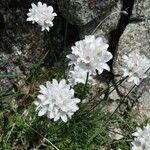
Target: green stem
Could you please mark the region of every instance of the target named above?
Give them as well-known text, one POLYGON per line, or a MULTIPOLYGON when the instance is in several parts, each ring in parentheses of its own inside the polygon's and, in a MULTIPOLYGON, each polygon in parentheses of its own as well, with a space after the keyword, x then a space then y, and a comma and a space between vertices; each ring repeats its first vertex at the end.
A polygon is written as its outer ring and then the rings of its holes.
POLYGON ((86 92, 87 84, 88 84, 89 72, 87 72, 86 80, 83 90, 84 95, 86 92))

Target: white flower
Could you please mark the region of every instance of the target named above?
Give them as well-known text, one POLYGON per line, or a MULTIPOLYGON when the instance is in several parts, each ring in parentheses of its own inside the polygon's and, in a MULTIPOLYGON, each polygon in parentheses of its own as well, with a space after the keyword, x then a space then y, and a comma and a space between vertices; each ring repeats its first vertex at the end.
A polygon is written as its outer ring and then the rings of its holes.
MULTIPOLYGON (((88 72, 87 71, 83 69, 78 66, 75 66, 74 69, 70 70, 68 76, 68 81, 71 85, 72 86, 77 85, 75 84, 81 83, 85 84, 86 83, 87 75, 88 72)), ((92 76, 89 75, 88 78, 88 82, 89 84, 92 80, 93 79, 92 76)))
POLYGON ((148 123, 143 129, 139 128, 138 127, 136 132, 132 134, 135 138, 133 142, 132 141, 132 146, 131 150, 150 150, 150 126, 148 123))
POLYGON ((71 60, 69 64, 70 65, 72 65, 77 66, 81 68, 87 72, 89 72, 89 75, 96 75, 96 68, 98 71, 100 75, 103 71, 105 69, 109 71, 110 69, 108 65, 105 63, 108 62, 111 58, 112 60, 112 55, 111 53, 107 51, 108 46, 109 45, 105 43, 101 37, 95 38, 95 36, 93 35, 88 35, 90 36, 85 36, 85 39, 77 42, 76 41, 75 46, 72 46, 72 54, 66 56, 71 60))
POLYGON ((29 9, 29 13, 27 13, 28 19, 27 17, 27 21, 32 21, 32 23, 38 22, 37 23, 42 27, 42 31, 46 30, 49 31, 49 27, 52 27, 53 26, 53 22, 52 22, 55 16, 57 16, 57 14, 52 12, 54 11, 52 6, 47 6, 47 4, 43 3, 43 4, 40 2, 39 1, 37 5, 36 6, 33 2, 31 5, 33 7, 29 9))
POLYGON ((124 67, 121 68, 121 69, 124 73, 123 72, 123 77, 129 76, 128 77, 128 82, 132 82, 133 81, 137 86, 140 82, 140 79, 143 79, 147 77, 146 73, 145 72, 149 69, 150 65, 150 60, 144 55, 142 55, 138 52, 131 52, 131 53, 127 55, 123 55, 123 57, 124 67))
POLYGON ((37 96, 38 100, 34 102, 36 106, 36 110, 38 111, 38 115, 41 116, 45 114, 47 114, 47 117, 54 120, 55 121, 59 120, 60 118, 65 122, 67 122, 68 116, 70 119, 72 115, 79 109, 77 105, 80 101, 80 99, 74 97, 74 90, 70 88, 71 87, 67 84, 65 79, 62 79, 58 84, 58 81, 54 79, 53 80, 52 82, 47 81, 46 84, 46 86, 42 85, 40 85, 40 89, 39 93, 41 93, 37 96))

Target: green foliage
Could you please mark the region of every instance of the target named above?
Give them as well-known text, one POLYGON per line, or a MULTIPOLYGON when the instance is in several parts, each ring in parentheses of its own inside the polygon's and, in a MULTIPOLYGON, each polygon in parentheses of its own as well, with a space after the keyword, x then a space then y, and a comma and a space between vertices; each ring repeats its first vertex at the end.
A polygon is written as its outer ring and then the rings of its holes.
MULTIPOLYGON (((25 80, 25 84, 29 85, 30 88, 28 93, 22 93, 18 86, 15 91, 1 91, 0 94, 0 150, 9 150, 14 149, 18 147, 24 149, 31 149, 35 148, 45 150, 52 150, 56 149, 65 150, 103 150, 102 146, 108 149, 118 150, 119 148, 122 150, 126 150, 130 149, 130 145, 132 138, 131 134, 135 131, 137 124, 134 119, 134 115, 131 108, 126 112, 126 118, 123 114, 122 116, 117 112, 123 102, 121 99, 117 109, 112 113, 107 112, 106 109, 109 100, 108 97, 100 98, 101 95, 106 93, 106 91, 100 94, 98 93, 96 97, 92 99, 89 103, 82 103, 87 96, 89 92, 90 88, 87 84, 79 84, 74 87, 75 91, 75 96, 81 99, 80 109, 73 115, 72 119, 65 123, 60 121, 56 122, 49 120, 46 116, 42 117, 38 117, 35 111, 35 108, 32 103, 36 98, 36 89, 39 85, 48 80, 66 78, 67 63, 65 61, 65 57, 62 57, 60 62, 58 62, 52 67, 44 70, 42 69, 43 63, 48 55, 49 51, 48 51, 36 62, 31 65, 30 69, 30 73, 25 80), (117 124, 122 131, 123 137, 122 139, 118 140, 113 139, 110 135, 110 127, 117 124), (20 107, 18 104, 20 99, 22 103, 25 103, 25 106, 20 107), (12 104, 10 100, 15 99, 15 103, 12 104), (97 97, 99 101, 95 100, 97 97)), ((4 75, 0 75, 0 79, 5 77, 20 79, 19 75, 2 74, 4 75)), ((64 41, 64 50, 66 46, 66 41, 64 41)), ((66 26, 65 39, 66 39, 67 26, 66 26)), ((145 124, 149 122, 149 120, 145 122, 145 124)))
POLYGON ((31 149, 37 147, 45 149, 51 149, 55 148, 47 141, 49 141, 54 144, 57 148, 61 149, 72 150, 76 149, 78 150, 82 149, 87 150, 93 150, 98 149, 102 146, 107 146, 108 148, 112 148, 116 149, 120 148, 124 150, 129 149, 131 140, 131 134, 135 128, 136 125, 133 119, 132 113, 129 113, 127 120, 122 120, 121 116, 115 115, 110 119, 110 113, 106 113, 104 114, 103 110, 100 110, 99 107, 97 109, 90 111, 87 108, 86 110, 81 108, 80 110, 76 112, 72 119, 66 124, 60 121, 58 122, 54 122, 50 120, 45 117, 38 117, 36 113, 33 104, 27 108, 27 114, 22 111, 15 110, 10 112, 7 117, 2 114, 0 115, 1 121, 1 135, 0 139, 1 144, 1 148, 6 149, 11 149, 12 146, 21 144, 24 147, 31 149), (118 123, 123 132, 123 139, 119 140, 112 140, 109 134, 109 127, 113 124, 118 123), (95 136, 95 132, 98 136, 95 136))
MULTIPOLYGON (((108 100, 105 96, 104 99, 99 99, 99 102, 94 102, 94 98, 91 104, 87 103, 84 104, 80 103, 80 108, 66 124, 60 121, 54 122, 50 120, 46 117, 38 117, 35 111, 35 108, 31 102, 36 98, 36 87, 40 84, 48 80, 56 79, 65 78, 65 74, 64 69, 67 65, 65 64, 59 67, 55 66, 51 70, 46 72, 41 69, 42 62, 43 62, 47 54, 47 53, 37 62, 31 66, 31 74, 27 77, 26 81, 30 86, 30 90, 28 95, 24 95, 19 89, 15 92, 2 92, 0 95, 0 99, 15 98, 22 99, 29 102, 27 106, 22 108, 18 107, 14 107, 14 104, 9 104, 6 102, 1 105, 0 120, 0 148, 4 150, 8 150, 12 148, 17 146, 26 149, 31 149, 36 148, 48 150, 54 149, 77 150, 95 150, 102 149, 102 147, 106 147, 109 149, 113 148, 114 150, 120 149, 125 150, 129 149, 131 140, 132 139, 131 135, 134 131, 137 124, 133 121, 134 115, 130 109, 125 120, 122 116, 118 116, 116 113, 117 111, 111 114, 105 111, 105 106, 107 108, 108 100), (109 127, 117 123, 123 132, 123 138, 119 140, 115 140, 110 137, 109 127), (24 113, 25 110, 29 113, 24 113)), ((87 97, 90 87, 86 84, 79 84, 74 87, 75 91, 75 96, 83 100, 87 97)), ((100 97, 99 93, 97 96, 100 97)))

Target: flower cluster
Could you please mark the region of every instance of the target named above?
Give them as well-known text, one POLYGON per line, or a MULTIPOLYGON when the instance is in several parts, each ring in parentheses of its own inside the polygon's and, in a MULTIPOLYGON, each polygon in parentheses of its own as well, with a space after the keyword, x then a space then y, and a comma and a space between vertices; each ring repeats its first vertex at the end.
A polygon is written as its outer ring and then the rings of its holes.
POLYGON ((150 126, 148 123, 143 129, 139 128, 138 127, 136 132, 132 134, 135 138, 133 142, 132 143, 132 148, 130 149, 135 150, 150 150, 150 126))
POLYGON ((140 79, 143 79, 147 77, 146 72, 149 68, 150 66, 150 60, 144 55, 139 54, 141 53, 135 52, 131 52, 131 53, 127 55, 123 55, 123 59, 124 67, 120 69, 123 71, 123 75, 124 77, 128 76, 128 82, 132 82, 133 81, 137 86, 140 82, 140 79))
POLYGON ((90 36, 85 36, 85 40, 81 40, 75 43, 75 46, 72 46, 72 54, 66 56, 70 59, 69 65, 73 65, 75 69, 71 70, 70 77, 71 79, 72 77, 75 82, 75 84, 80 82, 83 83, 83 82, 85 83, 87 71, 89 74, 89 76, 93 76, 96 75, 96 69, 100 75, 102 73, 104 69, 109 71, 110 69, 107 63, 111 58, 112 60, 112 55, 111 53, 107 51, 108 47, 108 44, 105 43, 101 37, 95 38, 95 36, 93 35, 88 35, 90 36), (80 79, 75 77, 79 76, 81 80, 78 80, 80 79))
POLYGON ((47 117, 54 120, 55 121, 59 120, 60 118, 65 122, 67 122, 68 117, 71 118, 74 113, 75 112, 79 109, 77 105, 80 101, 80 99, 74 97, 74 90, 67 84, 65 79, 62 79, 58 84, 58 81, 54 79, 53 79, 52 83, 48 81, 46 82, 46 86, 42 85, 40 87, 40 94, 36 97, 38 98, 36 102, 35 100, 36 110, 38 111, 38 115, 41 116, 42 116, 47 113, 47 117))
MULTIPOLYGON (((88 83, 91 83, 93 81, 93 77, 97 74, 101 74, 105 68, 105 70, 110 71, 110 67, 108 66, 107 62, 111 60, 113 56, 108 50, 109 45, 100 37, 95 37, 94 35, 85 36, 84 40, 77 41, 74 46, 71 47, 72 53, 66 56, 70 60, 69 65, 71 68, 68 74, 68 80, 63 79, 59 82, 55 79, 51 82, 47 81, 46 86, 42 85, 40 87, 39 95, 37 96, 37 100, 35 101, 36 109, 38 112, 38 116, 42 116, 46 114, 50 119, 54 119, 54 121, 61 119, 65 122, 79 109, 77 105, 80 101, 80 99, 74 97, 74 91, 72 87, 78 83, 85 83, 88 76, 88 83), (69 84, 65 83, 69 81, 69 84)), ((147 76, 145 72, 149 69, 150 65, 150 60, 145 56, 137 52, 132 52, 128 55, 122 56, 124 65, 121 69, 123 72, 123 76, 126 77, 128 76, 128 82, 133 81, 137 86, 140 82, 140 80, 146 78, 147 76)), ((32 23, 38 23, 42 27, 42 31, 46 30, 49 31, 49 28, 53 26, 53 20, 57 15, 54 11, 52 6, 48 6, 44 3, 38 2, 37 6, 33 3, 31 4, 32 8, 29 9, 27 21, 32 21, 32 23)), ((133 143, 133 150, 142 150, 145 148, 146 150, 150 149, 150 133, 146 134, 146 132, 150 132, 150 126, 148 125, 143 129, 145 130, 138 129, 138 131, 133 134, 136 137, 133 143)))
POLYGON ((39 1, 37 5, 36 6, 33 2, 31 5, 32 7, 33 8, 29 9, 29 13, 27 13, 28 19, 27 17, 27 21, 32 21, 32 23, 38 22, 37 23, 42 27, 42 31, 46 30, 49 31, 49 27, 52 27, 53 26, 53 22, 52 22, 55 16, 57 16, 57 14, 52 12, 54 11, 52 6, 47 6, 47 4, 43 3, 43 4, 40 2, 39 1))

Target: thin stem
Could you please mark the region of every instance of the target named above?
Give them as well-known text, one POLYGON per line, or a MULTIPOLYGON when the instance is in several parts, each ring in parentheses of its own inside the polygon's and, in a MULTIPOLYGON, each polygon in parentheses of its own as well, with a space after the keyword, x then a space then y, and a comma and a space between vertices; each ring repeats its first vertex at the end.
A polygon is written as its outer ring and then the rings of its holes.
POLYGON ((88 83, 89 73, 90 72, 87 72, 86 81, 84 85, 83 92, 85 95, 86 88, 88 83))
MULTIPOLYGON (((112 117, 117 111, 123 103, 121 102, 125 102, 124 101, 126 98, 132 91, 136 86, 135 84, 129 91, 122 99, 122 100, 114 111, 110 116, 103 126, 105 128, 106 128, 108 124, 110 121, 110 120, 112 117)), ((99 132, 100 128, 98 131, 96 131, 94 135, 89 139, 88 144, 90 144, 93 139, 99 134, 99 132)), ((104 130, 104 129, 103 128, 103 130, 104 130)))
POLYGON ((69 74, 72 69, 73 71, 73 65, 71 65, 70 67, 69 65, 68 73, 66 79, 67 81, 69 78, 69 74))
MULTIPOLYGON (((95 95, 90 101, 90 102, 94 100, 96 97, 100 96, 106 92, 112 87, 113 87, 113 85, 111 86, 108 88, 107 88, 101 92, 95 95)), ((126 77, 124 79, 120 80, 116 83, 118 87, 119 84, 120 85, 125 81, 126 77)), ((99 103, 93 106, 90 110, 91 111, 97 107, 102 101, 99 102, 99 103)), ((111 94, 115 89, 114 87, 108 94, 111 94)))

